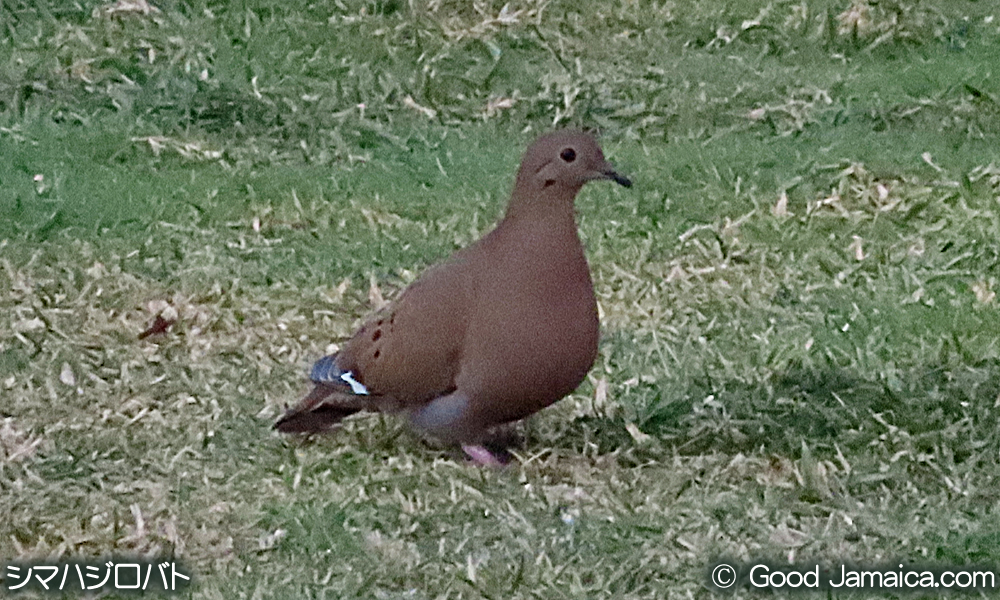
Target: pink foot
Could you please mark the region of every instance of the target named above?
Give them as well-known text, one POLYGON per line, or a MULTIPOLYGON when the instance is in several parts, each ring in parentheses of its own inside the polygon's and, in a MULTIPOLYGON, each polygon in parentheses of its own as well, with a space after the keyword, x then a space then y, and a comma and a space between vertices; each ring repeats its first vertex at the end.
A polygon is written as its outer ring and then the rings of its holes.
POLYGON ((499 468, 505 465, 497 459, 495 455, 486 448, 482 446, 468 445, 462 445, 463 451, 476 463, 480 465, 495 468, 499 468))

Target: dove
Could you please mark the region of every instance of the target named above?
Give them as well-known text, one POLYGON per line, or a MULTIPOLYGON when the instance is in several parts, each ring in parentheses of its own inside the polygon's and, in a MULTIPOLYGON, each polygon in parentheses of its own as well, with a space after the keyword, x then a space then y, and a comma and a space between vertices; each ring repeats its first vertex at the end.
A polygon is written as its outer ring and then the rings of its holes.
POLYGON ((364 411, 403 414, 418 433, 461 447, 477 462, 493 464, 495 456, 483 446, 497 428, 522 420, 572 393, 584 379, 597 357, 599 334, 598 312, 591 276, 577 228, 574 201, 581 187, 593 180, 609 180, 630 188, 632 181, 616 172, 591 134, 562 129, 539 137, 524 153, 505 214, 490 233, 424 272, 393 302, 367 320, 338 352, 318 359, 309 374, 314 389, 276 421, 274 428, 283 433, 315 433, 331 429, 347 416, 364 411))

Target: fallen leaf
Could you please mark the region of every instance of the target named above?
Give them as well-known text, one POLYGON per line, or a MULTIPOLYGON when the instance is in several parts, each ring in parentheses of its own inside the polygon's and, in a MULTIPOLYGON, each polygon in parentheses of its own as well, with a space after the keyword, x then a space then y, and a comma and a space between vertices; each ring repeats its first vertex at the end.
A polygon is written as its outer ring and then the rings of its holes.
POLYGON ((70 365, 64 362, 61 369, 59 378, 62 383, 73 388, 76 384, 76 380, 75 375, 70 365))
POLYGON ((139 334, 138 339, 142 340, 153 335, 162 334, 166 332, 176 321, 175 319, 166 319, 161 315, 157 315, 154 320, 154 321, 146 330, 139 334))

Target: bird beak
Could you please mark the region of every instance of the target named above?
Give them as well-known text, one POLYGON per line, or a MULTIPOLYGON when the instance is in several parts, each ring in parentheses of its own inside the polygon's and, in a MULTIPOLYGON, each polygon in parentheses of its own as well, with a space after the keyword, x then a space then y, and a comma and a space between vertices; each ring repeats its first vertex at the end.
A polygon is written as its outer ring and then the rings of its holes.
POLYGON ((626 188, 630 188, 632 184, 631 180, 619 174, 609 165, 600 173, 599 178, 611 180, 626 188))

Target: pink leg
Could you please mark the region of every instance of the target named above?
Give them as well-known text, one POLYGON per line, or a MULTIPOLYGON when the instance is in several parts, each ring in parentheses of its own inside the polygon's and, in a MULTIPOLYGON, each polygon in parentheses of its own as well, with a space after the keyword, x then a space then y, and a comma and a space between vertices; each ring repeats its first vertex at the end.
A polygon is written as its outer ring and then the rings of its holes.
POLYGON ((495 468, 499 468, 505 465, 497 459, 495 455, 486 448, 482 446, 468 445, 462 445, 463 451, 476 463, 480 465, 495 468))

